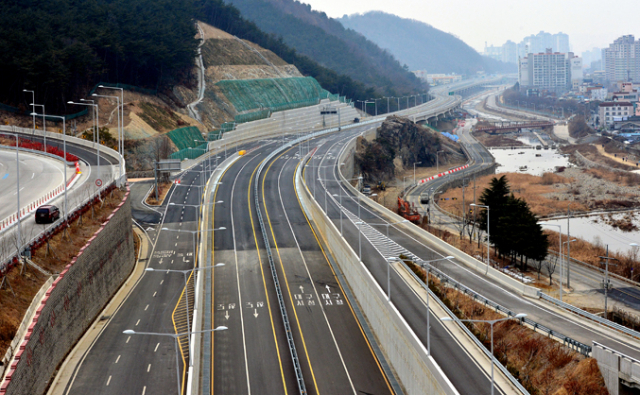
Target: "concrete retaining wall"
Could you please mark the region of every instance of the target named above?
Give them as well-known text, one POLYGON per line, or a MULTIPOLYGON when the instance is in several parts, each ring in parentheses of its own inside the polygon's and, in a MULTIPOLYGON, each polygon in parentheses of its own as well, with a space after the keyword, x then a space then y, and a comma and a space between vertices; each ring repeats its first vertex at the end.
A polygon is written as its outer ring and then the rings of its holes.
POLYGON ((428 355, 424 346, 394 306, 388 302, 383 291, 368 270, 360 260, 332 222, 327 219, 315 200, 311 196, 303 185, 298 171, 296 177, 296 187, 306 213, 315 224, 320 235, 327 245, 331 246, 331 251, 358 303, 377 339, 383 353, 395 372, 406 394, 445 394, 452 395, 458 393, 436 362, 428 355))
MULTIPOLYGON (((402 223, 397 226, 415 237, 425 241, 431 245, 439 248, 444 254, 454 256, 461 263, 479 273, 485 275, 506 287, 523 295, 535 298, 539 298, 537 288, 526 285, 511 277, 491 267, 487 269, 487 265, 481 262, 433 235, 425 230, 412 223, 402 223)), ((379 214, 385 217, 391 222, 399 222, 405 219, 383 206, 366 197, 361 200, 379 214)), ((354 139, 340 152, 338 161, 341 163, 347 161, 349 155, 352 155, 353 150, 349 149, 353 143, 354 139)), ((356 194, 361 193, 344 180, 344 174, 342 174, 343 178, 343 183, 352 193, 356 194)), ((485 170, 489 172, 493 170, 493 166, 485 170)))
POLYGON ((13 359, 5 380, 0 388, 0 394, 5 395, 21 394, 38 395, 44 393, 55 373, 57 367, 95 319, 128 276, 135 265, 134 246, 129 191, 123 201, 102 226, 58 276, 46 292, 27 330, 26 335, 13 359))

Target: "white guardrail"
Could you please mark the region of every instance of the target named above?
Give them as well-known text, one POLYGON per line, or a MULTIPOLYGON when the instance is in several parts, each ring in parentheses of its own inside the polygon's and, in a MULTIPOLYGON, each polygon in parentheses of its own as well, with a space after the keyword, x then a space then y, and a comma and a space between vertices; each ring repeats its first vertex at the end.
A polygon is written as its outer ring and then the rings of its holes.
POLYGON ((295 183, 296 190, 306 214, 315 224, 320 235, 331 250, 373 332, 376 336, 381 349, 397 376, 407 394, 459 394, 455 388, 432 357, 428 355, 427 350, 392 303, 388 302, 384 292, 363 263, 332 222, 328 220, 301 180, 301 167, 297 168, 295 183))
MULTIPOLYGON (((83 206, 92 200, 114 184, 120 188, 126 179, 124 159, 115 151, 105 146, 100 146, 100 150, 109 156, 119 161, 120 167, 119 177, 116 176, 116 170, 110 173, 111 177, 105 181, 101 187, 95 189, 95 193, 82 200, 78 199, 74 199, 77 203, 68 207, 68 216, 72 215, 75 211, 83 206)), ((62 142, 63 136, 58 133, 47 132, 13 126, 6 126, 0 125, 0 134, 4 132, 18 134, 28 137, 32 136, 41 137, 46 135, 47 139, 55 140, 57 144, 62 142)), ((46 227, 36 235, 23 243, 16 251, 15 255, 19 255, 18 251, 21 252, 44 234, 50 232, 64 222, 64 217, 46 227)), ((66 140, 68 144, 82 146, 91 149, 98 149, 95 143, 67 135, 66 140)), ((0 262, 0 271, 3 271, 8 264, 15 258, 12 252, 5 260, 0 262)), ((47 201, 62 194, 65 189, 69 189, 74 180, 70 180, 68 184, 55 193, 55 196, 46 199, 47 201)), ((113 165, 114 170, 119 167, 113 165)), ((17 220, 13 225, 17 224, 17 220)))

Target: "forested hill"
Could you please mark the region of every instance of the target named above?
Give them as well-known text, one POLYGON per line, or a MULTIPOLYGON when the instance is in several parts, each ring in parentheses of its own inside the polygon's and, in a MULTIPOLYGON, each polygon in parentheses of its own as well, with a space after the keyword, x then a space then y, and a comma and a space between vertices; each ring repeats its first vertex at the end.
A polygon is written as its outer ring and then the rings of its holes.
POLYGON ((294 64, 303 74, 315 77, 326 90, 356 99, 372 98, 376 91, 372 88, 320 65, 308 57, 299 54, 275 36, 263 32, 253 23, 245 19, 235 7, 218 0, 3 0, 0 15, 0 103, 28 111, 32 96, 22 89, 36 90, 35 102, 45 104, 48 114, 75 112, 78 107, 68 108, 67 101, 82 98, 98 82, 122 83, 169 93, 171 85, 196 83, 192 74, 197 44, 194 19, 201 20, 272 51, 289 63, 294 64))
POLYGON ((481 70, 489 73, 500 72, 515 72, 515 66, 500 62, 481 55, 461 40, 451 34, 439 30, 425 23, 410 19, 406 19, 379 11, 362 14, 356 14, 338 19, 346 28, 352 29, 360 33, 383 48, 387 49, 399 60, 408 65, 411 70, 426 70, 430 73, 453 73, 469 75, 481 70))
POLYGON ((30 94, 24 95, 23 89, 36 90, 36 103, 44 103, 49 113, 62 112, 67 101, 77 99, 98 81, 125 83, 153 89, 168 83, 191 70, 197 44, 194 38, 196 30, 192 20, 195 8, 194 1, 152 0, 3 0, 0 15, 0 103, 26 108, 31 100, 30 94))
POLYGON ((327 17, 324 13, 311 10, 310 6, 294 0, 227 0, 239 9, 243 16, 251 20, 262 30, 282 37, 284 42, 298 51, 325 66, 366 84, 375 86, 378 93, 389 95, 400 95, 425 91, 426 87, 387 51, 383 50, 360 34, 344 28, 338 21, 327 17))

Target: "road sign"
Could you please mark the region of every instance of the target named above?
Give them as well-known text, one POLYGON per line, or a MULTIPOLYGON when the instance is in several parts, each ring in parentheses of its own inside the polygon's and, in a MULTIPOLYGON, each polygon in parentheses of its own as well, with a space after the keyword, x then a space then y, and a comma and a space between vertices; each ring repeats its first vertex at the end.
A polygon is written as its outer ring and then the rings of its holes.
POLYGON ((101 179, 97 179, 95 182, 95 184, 97 187, 101 187, 102 185, 102 181, 101 179))

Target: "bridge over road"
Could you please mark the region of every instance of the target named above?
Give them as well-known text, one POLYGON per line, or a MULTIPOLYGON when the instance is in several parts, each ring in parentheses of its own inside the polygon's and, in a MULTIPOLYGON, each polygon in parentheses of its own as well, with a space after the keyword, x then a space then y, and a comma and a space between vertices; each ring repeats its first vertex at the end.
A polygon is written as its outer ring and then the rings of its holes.
POLYGON ((523 129, 541 129, 547 127, 553 127, 555 123, 548 121, 527 121, 523 122, 517 121, 499 121, 493 123, 478 125, 474 128, 474 131, 482 131, 494 134, 500 132, 520 131, 523 129))

